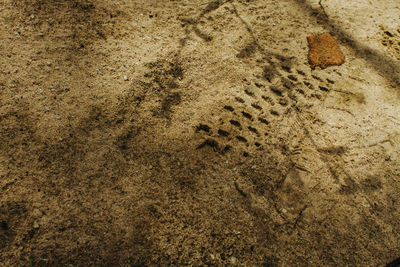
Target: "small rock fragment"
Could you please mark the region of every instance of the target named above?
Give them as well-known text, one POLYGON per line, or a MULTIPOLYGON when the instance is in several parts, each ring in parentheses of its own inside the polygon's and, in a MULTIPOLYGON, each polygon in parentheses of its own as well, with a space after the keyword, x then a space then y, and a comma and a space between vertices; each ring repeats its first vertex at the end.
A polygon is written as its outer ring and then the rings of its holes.
POLYGON ((37 218, 41 217, 43 214, 39 209, 34 209, 32 215, 37 218))
POLYGON ((309 36, 307 38, 309 49, 308 59, 310 64, 312 68, 319 67, 323 69, 330 66, 337 66, 342 65, 345 61, 345 57, 340 48, 336 40, 328 33, 324 33, 324 34, 309 36))

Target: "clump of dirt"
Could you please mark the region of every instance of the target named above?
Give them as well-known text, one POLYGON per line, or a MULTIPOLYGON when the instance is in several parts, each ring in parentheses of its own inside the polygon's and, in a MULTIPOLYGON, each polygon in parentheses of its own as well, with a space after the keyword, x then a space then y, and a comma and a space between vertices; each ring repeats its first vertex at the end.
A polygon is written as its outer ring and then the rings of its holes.
POLYGON ((309 49, 308 59, 310 64, 313 68, 317 67, 321 67, 322 69, 326 68, 330 66, 341 65, 345 62, 345 57, 340 48, 336 40, 328 33, 324 33, 324 34, 309 36, 307 38, 309 49))

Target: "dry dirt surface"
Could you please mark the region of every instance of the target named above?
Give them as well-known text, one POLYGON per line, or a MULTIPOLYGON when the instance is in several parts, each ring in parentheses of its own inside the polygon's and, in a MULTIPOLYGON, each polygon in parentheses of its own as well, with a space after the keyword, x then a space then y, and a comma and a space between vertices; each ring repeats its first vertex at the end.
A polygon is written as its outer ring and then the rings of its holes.
POLYGON ((0 266, 237 266, 384 266, 400 257, 400 6, 398 0, 227 0, 123 0, 109 1, 47 0, 27 1, 0 0, 0 266), (347 62, 340 66, 312 70, 308 63, 307 36, 329 33, 338 41, 347 62))

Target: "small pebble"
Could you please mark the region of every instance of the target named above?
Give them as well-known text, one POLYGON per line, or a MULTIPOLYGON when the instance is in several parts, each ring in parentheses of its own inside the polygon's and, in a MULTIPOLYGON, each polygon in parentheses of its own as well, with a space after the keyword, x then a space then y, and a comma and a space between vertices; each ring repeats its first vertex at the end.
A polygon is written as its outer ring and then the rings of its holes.
POLYGON ((126 76, 124 76, 124 81, 128 81, 130 79, 126 76))
POLYGON ((38 209, 34 209, 32 213, 33 216, 37 218, 42 216, 43 215, 41 211, 38 209))

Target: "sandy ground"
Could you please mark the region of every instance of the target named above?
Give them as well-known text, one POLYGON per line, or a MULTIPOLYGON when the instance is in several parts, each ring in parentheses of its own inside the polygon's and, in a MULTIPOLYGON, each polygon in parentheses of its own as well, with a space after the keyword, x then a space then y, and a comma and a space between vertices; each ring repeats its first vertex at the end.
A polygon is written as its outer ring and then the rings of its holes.
POLYGON ((400 257, 400 6, 398 1, 340 0, 251 0, 99 1, 1 0, 0 8, 0 266, 86 266, 203 265, 284 266, 383 266, 400 257), (312 70, 307 61, 307 35, 329 32, 337 39, 346 57, 346 63, 341 66, 312 70))

